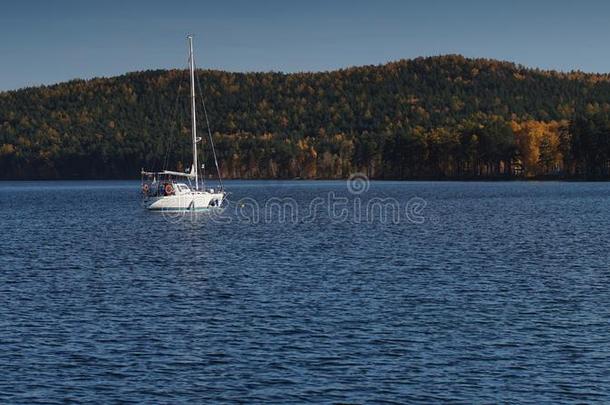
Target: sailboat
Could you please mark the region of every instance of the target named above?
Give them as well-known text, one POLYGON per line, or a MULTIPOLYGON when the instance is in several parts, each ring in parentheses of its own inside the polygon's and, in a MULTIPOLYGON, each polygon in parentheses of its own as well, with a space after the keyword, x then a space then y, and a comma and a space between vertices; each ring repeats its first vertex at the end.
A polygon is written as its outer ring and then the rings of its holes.
POLYGON ((158 172, 141 171, 142 183, 142 192, 145 206, 150 210, 167 211, 200 211, 222 206, 226 194, 223 187, 211 133, 208 126, 208 132, 219 181, 219 189, 206 188, 203 179, 199 174, 197 144, 202 140, 197 135, 195 82, 195 66, 193 48, 193 38, 190 34, 188 38, 190 81, 191 125, 192 139, 192 164, 189 171, 184 172, 165 170, 158 172))

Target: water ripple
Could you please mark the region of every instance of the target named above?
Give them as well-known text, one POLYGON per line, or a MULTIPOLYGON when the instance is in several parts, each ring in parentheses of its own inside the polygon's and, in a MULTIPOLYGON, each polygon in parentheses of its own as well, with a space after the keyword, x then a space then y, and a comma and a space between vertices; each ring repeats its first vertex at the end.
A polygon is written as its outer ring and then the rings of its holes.
MULTIPOLYGON (((0 403, 120 402, 125 403, 419 403, 442 402, 475 403, 561 403, 610 401, 609 282, 610 186, 603 183, 372 183, 366 196, 384 195, 404 202, 415 196, 426 200, 428 213, 439 221, 420 223, 337 223, 322 215, 313 220, 294 223, 217 223, 201 218, 167 222, 162 215, 141 211, 136 182, 0 183, 0 214, 2 226, 0 261, 0 403)), ((234 201, 246 196, 262 201, 271 196, 294 198, 304 204, 330 192, 349 197, 342 182, 231 183, 234 201)))

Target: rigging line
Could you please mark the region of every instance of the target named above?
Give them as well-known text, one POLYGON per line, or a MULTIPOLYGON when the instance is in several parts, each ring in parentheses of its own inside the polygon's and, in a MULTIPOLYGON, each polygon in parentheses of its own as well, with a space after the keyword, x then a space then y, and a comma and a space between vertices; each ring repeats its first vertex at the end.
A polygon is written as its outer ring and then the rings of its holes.
POLYGON ((218 162, 210 127, 209 120, 205 103, 205 101, 201 87, 199 77, 196 73, 195 75, 199 92, 202 104, 204 114, 206 122, 208 134, 213 155, 214 161, 216 168, 220 186, 222 191, 224 188, 218 162))
POLYGON ((179 98, 180 94, 181 86, 179 86, 177 91, 176 98, 174 105, 174 112, 173 117, 174 121, 170 127, 170 135, 166 143, 165 158, 164 156, 163 170, 168 170, 169 156, 171 150, 172 150, 175 137, 176 127, 178 120, 175 119, 179 114, 179 98))
MULTIPOLYGON (((174 113, 172 118, 174 119, 174 125, 171 126, 172 129, 167 144, 163 166, 163 170, 168 170, 169 157, 170 151, 172 151, 175 138, 176 127, 180 120, 178 119, 181 111, 179 108, 180 94, 183 85, 179 83, 182 79, 180 74, 178 74, 177 77, 178 88, 176 94, 174 106, 174 113)), ((179 132, 179 129, 176 131, 179 132)))

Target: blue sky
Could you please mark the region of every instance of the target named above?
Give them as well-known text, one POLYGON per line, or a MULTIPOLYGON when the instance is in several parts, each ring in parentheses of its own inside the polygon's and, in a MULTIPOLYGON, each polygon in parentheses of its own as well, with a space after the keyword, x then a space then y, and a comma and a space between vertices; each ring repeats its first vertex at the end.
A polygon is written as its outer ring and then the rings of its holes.
POLYGON ((375 64, 398 59, 451 53, 513 61, 527 66, 561 70, 577 69, 592 72, 610 72, 610 1, 490 1, 453 1, 431 0, 416 2, 393 0, 334 0, 281 1, 277 0, 155 1, 93 1, 81 0, 31 1, 0 2, 0 90, 65 81, 70 79, 118 75, 129 71, 186 66, 186 34, 191 31, 195 36, 196 59, 199 67, 241 71, 321 71, 356 65, 375 64))

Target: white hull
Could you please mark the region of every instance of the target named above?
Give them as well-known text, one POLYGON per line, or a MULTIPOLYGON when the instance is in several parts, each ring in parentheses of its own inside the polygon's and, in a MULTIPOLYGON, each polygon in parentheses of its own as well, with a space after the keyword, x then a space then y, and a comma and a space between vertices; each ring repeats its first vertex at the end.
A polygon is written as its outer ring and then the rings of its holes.
POLYGON ((173 195, 169 196, 153 197, 146 200, 147 207, 149 210, 184 211, 195 211, 220 207, 226 194, 222 192, 194 191, 181 194, 173 195))

